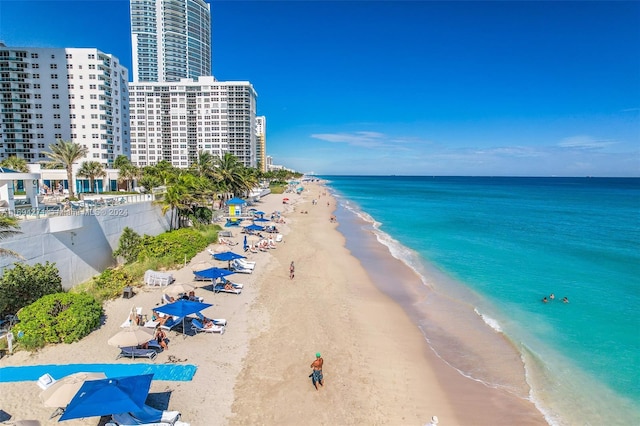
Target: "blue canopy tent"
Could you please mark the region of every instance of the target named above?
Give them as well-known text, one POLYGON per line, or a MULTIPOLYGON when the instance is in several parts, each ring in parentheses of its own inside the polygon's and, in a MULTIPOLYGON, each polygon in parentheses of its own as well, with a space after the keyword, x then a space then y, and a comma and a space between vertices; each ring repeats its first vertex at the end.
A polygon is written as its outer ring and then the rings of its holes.
POLYGON ((250 226, 245 227, 246 230, 253 231, 263 231, 264 229, 264 227, 254 224, 248 225, 250 226))
POLYGON ((153 374, 85 381, 81 387, 67 406, 59 421, 69 420, 79 418, 94 417, 129 412, 134 412, 142 410, 148 395, 153 374))
POLYGON ((213 306, 212 304, 204 303, 184 299, 180 299, 175 302, 163 305, 154 309, 155 311, 169 315, 181 317, 183 322, 183 334, 187 335, 186 334, 186 330, 184 326, 185 316, 196 313, 201 311, 209 307, 213 306))

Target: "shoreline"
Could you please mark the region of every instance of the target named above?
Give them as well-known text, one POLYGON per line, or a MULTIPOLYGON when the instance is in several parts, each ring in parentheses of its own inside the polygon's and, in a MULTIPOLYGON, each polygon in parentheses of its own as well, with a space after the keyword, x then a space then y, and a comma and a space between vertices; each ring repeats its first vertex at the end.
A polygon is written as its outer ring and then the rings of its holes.
MULTIPOLYGON (((309 183, 302 194, 287 195, 292 204, 280 205, 281 196, 272 194, 264 198, 257 207, 266 212, 281 209, 287 224, 278 225, 284 238, 275 250, 248 255, 249 260, 258 262, 256 272, 250 275, 236 274, 228 278, 246 284, 241 295, 215 294, 200 288, 195 293, 215 305, 202 312, 208 316, 228 318, 229 325, 224 335, 190 335, 185 338, 171 331, 170 350, 157 355, 156 363, 167 363, 169 354, 199 367, 192 382, 153 381, 148 403, 154 407, 181 411, 183 420, 194 426, 264 424, 298 425, 360 424, 423 425, 435 414, 443 425, 547 424, 533 405, 466 378, 449 366, 432 351, 419 328, 399 303, 378 288, 363 263, 346 248, 347 239, 329 219, 336 209, 336 200, 328 195, 319 197, 328 188, 322 183, 309 183), (325 386, 315 391, 308 376, 315 352, 321 352, 325 362, 325 386), (295 279, 289 280, 288 265, 293 260, 296 266, 295 279), (317 206, 310 202, 318 197, 317 206)), ((118 350, 107 345, 106 340, 115 333, 133 304, 148 309, 159 303, 161 289, 143 289, 132 300, 116 299, 105 304, 106 323, 81 341, 70 345, 57 345, 32 354, 21 352, 0 360, 0 366, 57 363, 97 362, 126 363, 131 360, 114 360, 118 350)), ((57 423, 47 419, 54 409, 44 407, 34 395, 41 390, 32 382, 0 383, 0 409, 14 416, 12 420, 39 419, 43 425, 57 423)), ((190 266, 211 259, 205 249, 184 268, 173 272, 177 282, 193 282, 190 266)), ((92 419, 66 422, 70 425, 99 424, 92 419)), ((241 235, 234 229, 235 241, 241 243, 241 235)), ((404 273, 413 272, 404 264, 404 273)))

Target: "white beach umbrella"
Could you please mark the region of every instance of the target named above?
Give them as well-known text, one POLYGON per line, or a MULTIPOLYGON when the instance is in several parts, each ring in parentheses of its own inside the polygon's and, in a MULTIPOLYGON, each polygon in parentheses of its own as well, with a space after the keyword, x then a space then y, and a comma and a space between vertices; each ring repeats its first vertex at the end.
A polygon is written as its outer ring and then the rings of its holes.
POLYGON ((191 270, 195 272, 196 271, 204 270, 210 268, 214 266, 214 263, 211 261, 199 261, 201 262, 197 262, 190 265, 191 270))
POLYGON ((40 394, 40 398, 46 407, 57 407, 61 408, 66 407, 76 394, 85 381, 104 379, 106 375, 100 372, 79 372, 64 377, 61 379, 55 382, 40 394))
POLYGON ((215 244, 208 248, 212 251, 216 253, 219 253, 224 252, 229 250, 229 246, 228 245, 220 244, 215 244))
POLYGON ((188 293, 196 289, 193 285, 185 283, 179 283, 177 284, 172 284, 166 287, 162 292, 168 295, 174 296, 188 293))
POLYGON ((153 339, 155 335, 155 331, 154 329, 138 326, 131 326, 123 329, 108 340, 109 345, 120 347, 128 347, 137 346, 148 342, 153 339))

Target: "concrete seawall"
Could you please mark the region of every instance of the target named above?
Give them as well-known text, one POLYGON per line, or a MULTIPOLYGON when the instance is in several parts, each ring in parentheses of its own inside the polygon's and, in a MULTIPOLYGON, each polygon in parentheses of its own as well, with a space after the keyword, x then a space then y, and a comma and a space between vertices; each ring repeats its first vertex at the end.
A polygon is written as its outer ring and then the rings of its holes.
MULTIPOLYGON (((64 289, 68 289, 88 279, 116 263, 111 253, 117 248, 122 229, 129 227, 141 235, 145 234, 155 236, 169 229, 167 217, 162 215, 160 206, 153 204, 149 201, 102 208, 67 216, 53 216, 48 218, 20 221, 20 229, 21 233, 1 241, 0 247, 15 251, 25 258, 24 262, 31 265, 48 261, 55 263, 60 272, 64 289)), ((4 269, 21 260, 12 257, 0 257, 0 268, 4 269)))

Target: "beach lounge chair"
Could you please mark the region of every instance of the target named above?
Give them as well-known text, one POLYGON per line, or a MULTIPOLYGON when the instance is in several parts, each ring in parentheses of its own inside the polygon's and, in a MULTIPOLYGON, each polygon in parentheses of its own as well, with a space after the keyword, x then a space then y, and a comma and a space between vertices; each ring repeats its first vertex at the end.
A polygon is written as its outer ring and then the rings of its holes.
POLYGON ((251 274, 253 271, 253 269, 244 267, 240 265, 236 262, 232 261, 230 265, 231 267, 231 271, 238 273, 244 273, 251 274))
POLYGON ((132 325, 136 325, 136 321, 137 319, 142 317, 142 307, 135 307, 135 309, 132 308, 126 320, 121 324, 120 328, 128 327, 132 325))
POLYGON ((120 347, 121 351, 119 355, 118 355, 116 359, 123 357, 134 358, 147 358, 153 361, 157 356, 157 351, 153 349, 142 349, 134 347, 120 347))
POLYGON ((283 238, 283 235, 281 234, 277 234, 275 240, 275 242, 282 242, 283 238))
POLYGON ((232 285, 234 289, 242 289, 244 288, 244 284, 240 283, 235 283, 230 281, 223 277, 224 278, 221 278, 220 284, 224 284, 226 285, 228 283, 232 285))
POLYGON ((207 328, 197 319, 193 319, 191 328, 197 333, 203 332, 208 333, 217 333, 224 334, 225 330, 225 326, 212 324, 212 326, 207 328))
POLYGON ((170 284, 175 281, 171 273, 165 273, 151 270, 147 270, 144 275, 144 282, 149 286, 165 286, 170 284))
POLYGON ((235 259, 235 262, 241 266, 252 269, 256 268, 255 267, 257 262, 253 261, 250 261, 243 258, 237 258, 239 259, 235 259))
POLYGON ((145 405, 142 410, 135 412, 122 413, 118 414, 113 414, 110 422, 106 424, 108 426, 112 425, 119 426, 136 426, 140 425, 167 426, 188 426, 190 424, 180 421, 181 413, 177 411, 159 410, 149 406, 145 405))
POLYGON ((231 246, 234 246, 238 244, 237 242, 234 242, 230 240, 225 239, 220 237, 219 240, 219 244, 223 244, 231 246))
POLYGON ((225 284, 223 283, 219 283, 215 284, 213 289, 215 293, 223 292, 226 293, 239 294, 243 291, 242 290, 237 288, 233 288, 229 289, 225 288, 225 284))
POLYGON ((164 330, 169 331, 176 326, 180 324, 181 326, 183 318, 183 317, 172 316, 172 317, 167 320, 163 325, 160 325, 160 328, 164 330))
MULTIPOLYGON (((227 324, 227 320, 222 318, 211 318, 213 319, 209 319, 216 325, 225 326, 225 328, 227 324)), ((196 315, 201 322, 204 322, 205 318, 205 317, 201 312, 197 312, 196 315)))

